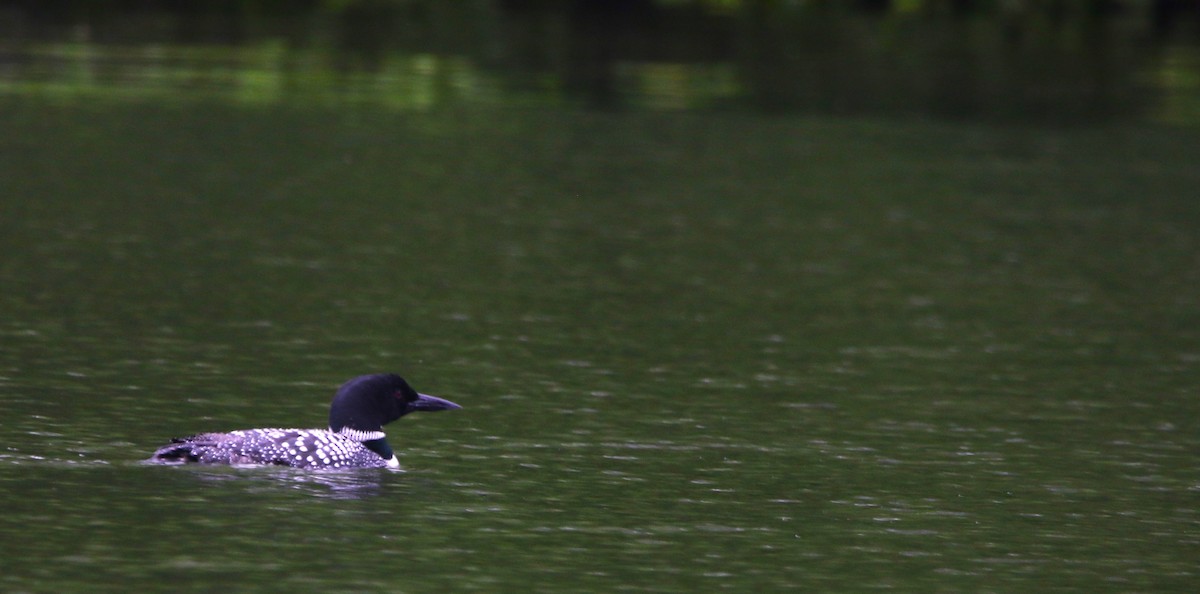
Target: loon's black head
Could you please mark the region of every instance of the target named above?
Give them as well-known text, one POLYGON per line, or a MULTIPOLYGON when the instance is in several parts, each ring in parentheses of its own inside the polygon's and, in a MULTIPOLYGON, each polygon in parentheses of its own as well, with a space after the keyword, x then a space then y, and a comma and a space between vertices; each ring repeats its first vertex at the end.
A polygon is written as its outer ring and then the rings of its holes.
POLYGON ((393 374, 374 374, 357 377, 343 384, 334 396, 330 409, 329 428, 336 433, 349 428, 359 432, 382 432, 382 426, 414 411, 433 411, 457 409, 462 408, 453 402, 433 396, 418 393, 400 376, 393 374))

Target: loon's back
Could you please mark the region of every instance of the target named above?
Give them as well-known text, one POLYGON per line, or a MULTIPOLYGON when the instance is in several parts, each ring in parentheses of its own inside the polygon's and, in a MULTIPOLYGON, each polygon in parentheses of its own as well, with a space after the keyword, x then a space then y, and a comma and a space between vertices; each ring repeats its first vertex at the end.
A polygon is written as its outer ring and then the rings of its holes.
POLYGON ((277 465, 308 469, 381 468, 387 466, 387 460, 351 438, 327 430, 266 428, 233 431, 225 433, 204 433, 173 439, 172 443, 158 449, 150 459, 151 462, 168 463, 192 463, 250 465, 277 465))

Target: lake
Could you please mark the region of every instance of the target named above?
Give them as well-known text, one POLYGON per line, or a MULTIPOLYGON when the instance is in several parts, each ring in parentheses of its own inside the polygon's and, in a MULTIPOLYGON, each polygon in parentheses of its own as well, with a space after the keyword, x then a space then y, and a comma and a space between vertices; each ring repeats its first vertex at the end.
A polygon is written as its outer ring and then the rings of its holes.
POLYGON ((390 67, 322 66, 279 56, 322 57, 321 35, 246 67, 247 42, 72 41, 72 50, 53 27, 5 50, 31 69, 7 72, 0 86, 0 498, 0 590, 11 592, 385 592, 1192 591, 1200 569, 1200 201, 1200 136, 1193 124, 1127 108, 1138 92, 1122 87, 1106 108, 1063 126, 975 104, 971 117, 863 104, 842 114, 809 95, 741 102, 728 62, 663 62, 675 70, 624 64, 611 86, 583 88, 533 69, 487 80, 469 58, 404 53, 408 41, 377 50, 390 67), (386 428, 406 471, 307 472, 281 468, 161 467, 141 462, 172 436, 255 427, 324 427, 333 390, 348 377, 379 371, 401 372, 418 390, 457 401, 463 410, 408 416, 386 428), (680 92, 644 93, 670 81, 691 80, 680 92))

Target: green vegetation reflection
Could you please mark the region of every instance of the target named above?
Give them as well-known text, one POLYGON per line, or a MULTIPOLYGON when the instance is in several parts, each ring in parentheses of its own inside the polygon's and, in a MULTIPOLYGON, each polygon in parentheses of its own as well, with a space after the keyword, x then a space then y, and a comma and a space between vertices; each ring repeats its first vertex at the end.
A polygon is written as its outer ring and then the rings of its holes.
POLYGON ((1200 53, 1193 42, 1200 21, 1148 2, 791 2, 484 2, 470 3, 375 1, 311 3, 284 7, 270 2, 243 2, 183 11, 169 4, 137 11, 101 11, 85 3, 60 2, 48 8, 17 10, 0 23, 8 65, 0 76, 0 94, 54 99, 206 99, 238 104, 300 103, 336 107, 366 105, 398 110, 421 110, 450 105, 581 105, 604 108, 669 110, 724 109, 841 114, 898 114, 1072 122, 1147 116, 1178 123, 1196 122, 1200 109, 1200 53))

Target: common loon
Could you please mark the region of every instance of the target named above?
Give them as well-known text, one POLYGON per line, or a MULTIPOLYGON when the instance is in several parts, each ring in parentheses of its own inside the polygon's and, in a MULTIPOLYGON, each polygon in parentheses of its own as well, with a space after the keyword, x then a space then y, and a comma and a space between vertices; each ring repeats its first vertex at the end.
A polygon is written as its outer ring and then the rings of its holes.
POLYGON ((204 433, 173 439, 171 443, 158 449, 148 461, 152 463, 177 464, 191 463, 248 465, 252 464, 279 465, 306 469, 385 468, 399 469, 400 465, 381 427, 411 412, 459 409, 459 405, 444 399, 416 392, 403 378, 394 374, 375 374, 357 377, 347 382, 338 389, 330 405, 329 430, 268 428, 239 430, 222 433, 204 433))

